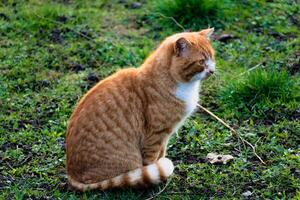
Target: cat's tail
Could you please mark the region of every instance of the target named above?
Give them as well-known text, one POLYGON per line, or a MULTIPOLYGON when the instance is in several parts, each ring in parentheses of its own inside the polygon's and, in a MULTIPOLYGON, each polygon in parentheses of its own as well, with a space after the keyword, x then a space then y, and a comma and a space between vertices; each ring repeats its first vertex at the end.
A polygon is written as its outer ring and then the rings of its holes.
POLYGON ((150 184, 156 184, 167 179, 173 172, 174 168, 172 161, 167 158, 160 158, 157 162, 125 173, 110 179, 102 181, 97 183, 87 184, 81 183, 69 177, 67 178, 72 186, 81 191, 91 190, 96 189, 105 190, 114 188, 123 187, 146 186, 150 184))

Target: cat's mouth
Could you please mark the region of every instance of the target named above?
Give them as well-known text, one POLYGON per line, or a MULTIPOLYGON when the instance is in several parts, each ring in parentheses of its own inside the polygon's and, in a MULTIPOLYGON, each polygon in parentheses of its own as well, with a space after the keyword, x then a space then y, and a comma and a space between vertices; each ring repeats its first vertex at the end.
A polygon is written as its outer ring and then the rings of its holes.
POLYGON ((210 69, 206 69, 205 72, 204 80, 205 79, 206 80, 207 79, 214 74, 215 71, 210 69))
POLYGON ((206 68, 205 70, 206 74, 206 78, 207 78, 213 75, 215 71, 215 62, 210 59, 206 61, 206 68))
POLYGON ((214 71, 212 70, 208 70, 207 74, 210 76, 214 74, 214 71))

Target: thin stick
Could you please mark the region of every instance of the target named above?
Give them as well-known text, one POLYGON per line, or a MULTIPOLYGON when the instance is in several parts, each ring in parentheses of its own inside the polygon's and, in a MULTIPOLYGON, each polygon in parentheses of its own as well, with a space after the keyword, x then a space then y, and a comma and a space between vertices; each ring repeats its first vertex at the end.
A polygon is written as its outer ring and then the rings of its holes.
POLYGON ((212 116, 216 119, 231 131, 231 132, 236 133, 236 130, 235 130, 226 123, 221 119, 213 113, 204 107, 199 104, 196 105, 207 113, 212 116))
POLYGON ((238 136, 239 139, 244 143, 245 143, 252 148, 253 153, 259 160, 262 164, 266 165, 266 164, 262 159, 256 152, 256 148, 249 142, 243 138, 241 136, 238 132, 221 119, 213 113, 207 109, 202 106, 198 104, 197 104, 199 108, 200 108, 210 115, 216 119, 226 127, 237 136, 238 136))
POLYGON ((159 192, 152 196, 144 200, 151 200, 155 198, 161 194, 163 191, 164 193, 164 191, 168 186, 170 183, 172 179, 172 175, 168 180, 166 184, 159 192))
POLYGON ((172 17, 166 16, 164 14, 157 12, 153 13, 154 14, 160 15, 160 16, 167 19, 171 19, 174 23, 184 31, 186 31, 186 30, 177 20, 172 17))
POLYGON ((237 76, 235 78, 239 77, 247 73, 248 73, 253 70, 261 66, 262 64, 262 62, 258 64, 253 67, 252 67, 249 69, 241 73, 237 76))

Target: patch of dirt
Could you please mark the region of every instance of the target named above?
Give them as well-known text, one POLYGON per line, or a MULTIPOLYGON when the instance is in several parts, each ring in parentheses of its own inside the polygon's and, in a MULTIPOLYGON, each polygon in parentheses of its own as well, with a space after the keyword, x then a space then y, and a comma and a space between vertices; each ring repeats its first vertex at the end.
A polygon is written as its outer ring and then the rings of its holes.
MULTIPOLYGON (((289 40, 287 39, 298 37, 295 34, 291 33, 284 34, 277 32, 273 30, 269 30, 268 33, 269 35, 273 37, 278 41, 281 42, 289 40)), ((253 31, 259 35, 260 35, 264 34, 265 30, 263 27, 254 27, 253 30, 249 30, 249 31, 253 31)))
POLYGON ((119 0, 118 3, 123 4, 127 4, 128 2, 128 0, 119 0))
POLYGON ((49 98, 45 96, 37 103, 36 108, 36 113, 38 113, 39 119, 42 119, 49 120, 49 118, 51 118, 55 112, 55 111, 59 106, 59 100, 57 99, 47 99, 49 98), (46 103, 46 108, 44 108, 46 103))
POLYGON ((299 15, 295 14, 296 15, 290 15, 289 18, 290 22, 294 24, 298 27, 300 27, 300 19, 299 15))
POLYGON ((300 52, 296 52, 291 58, 289 58, 287 65, 288 70, 291 75, 294 75, 299 73, 300 71, 300 52))
POLYGON ((275 31, 271 31, 269 34, 274 37, 277 41, 282 42, 282 41, 286 41, 290 38, 292 38, 296 37, 295 35, 291 34, 287 34, 287 35, 276 32, 275 31))
POLYGON ((86 38, 91 38, 92 36, 92 31, 93 33, 92 29, 87 26, 86 26, 79 31, 81 37, 86 38))
POLYGON ((19 143, 12 143, 6 142, 1 146, 0 151, 4 152, 10 149, 22 149, 22 153, 23 151, 25 158, 21 160, 16 162, 17 161, 13 160, 9 159, 10 158, 5 159, 4 166, 6 166, 10 168, 12 167, 14 168, 19 167, 31 161, 33 157, 34 153, 33 153, 30 145, 19 143))
POLYGON ((22 120, 18 120, 17 123, 18 125, 18 129, 25 129, 27 125, 29 125, 33 127, 37 127, 35 128, 39 127, 39 124, 37 120, 27 119, 20 119, 22 120))
POLYGON ((66 148, 65 138, 64 137, 60 137, 58 138, 56 143, 57 143, 64 151, 66 148))
MULTIPOLYGON (((254 121, 254 125, 257 126, 263 125, 270 126, 281 121, 285 119, 285 120, 294 121, 299 119, 300 117, 300 109, 292 110, 290 110, 284 107, 280 107, 282 108, 278 108, 274 109, 270 108, 267 110, 261 111, 264 113, 260 113, 259 117, 257 116, 252 116, 252 118, 254 121)), ((239 128, 237 127, 242 126, 246 119, 240 118, 236 124, 237 126, 235 127, 234 125, 234 128, 239 128)))
POLYGON ((187 177, 187 171, 183 170, 182 170, 175 168, 175 175, 176 173, 179 177, 180 176, 181 179, 185 180, 187 177))
POLYGON ((142 3, 138 2, 134 2, 130 4, 130 8, 133 9, 138 9, 142 7, 142 3))
POLYGON ((10 20, 8 16, 6 14, 2 13, 0 13, 0 19, 2 19, 6 21, 9 21, 10 20))
POLYGON ((261 124, 261 123, 265 125, 272 125, 273 123, 277 123, 277 122, 282 120, 283 119, 291 120, 292 121, 296 120, 300 118, 300 109, 297 109, 293 111, 288 110, 284 108, 282 108, 278 110, 268 110, 264 112, 265 116, 265 117, 261 119, 257 119, 255 122, 255 124, 261 124))
POLYGON ((204 163, 205 161, 205 159, 199 156, 193 155, 187 153, 187 154, 184 155, 183 161, 188 164, 199 163, 204 163))
POLYGON ((131 3, 127 0, 120 0, 119 3, 124 4, 125 8, 132 9, 137 9, 141 8, 143 4, 140 2, 133 2, 131 3))
POLYGON ((85 83, 81 84, 81 86, 80 86, 82 90, 87 90, 91 88, 101 80, 99 76, 94 72, 90 72, 92 73, 89 73, 87 77, 85 79, 84 77, 85 83))
POLYGON ((57 16, 56 20, 60 22, 65 23, 67 22, 69 18, 67 16, 63 15, 59 16, 57 16))
POLYGON ((293 174, 296 179, 300 179, 300 169, 295 168, 291 168, 290 170, 292 174, 293 174))
POLYGON ((53 42, 58 43, 62 43, 64 42, 64 38, 63 38, 61 30, 57 29, 53 29, 50 33, 49 39, 53 42))
POLYGON ((56 172, 55 177, 56 178, 58 177, 60 181, 59 182, 58 186, 57 186, 59 191, 64 192, 70 192, 74 193, 78 195, 83 194, 77 190, 74 189, 68 182, 66 175, 66 168, 62 167, 59 167, 56 172))
POLYGON ((224 34, 212 36, 214 37, 211 39, 216 40, 217 40, 224 43, 228 43, 229 41, 237 38, 237 37, 231 34, 228 34, 224 33, 224 34))
POLYGON ((5 143, 0 146, 0 151, 3 151, 4 152, 9 149, 15 149, 17 146, 17 144, 15 143, 3 142, 5 143))
POLYGON ((39 91, 43 88, 48 87, 52 84, 51 83, 49 80, 44 79, 42 80, 37 80, 35 84, 33 85, 32 90, 35 91, 39 91))
POLYGON ((40 79, 39 84, 41 87, 41 88, 48 87, 52 84, 51 83, 49 80, 41 80, 40 79))
MULTIPOLYGON (((194 155, 187 151, 183 152, 178 151, 180 150, 175 150, 177 152, 175 156, 169 155, 168 156, 173 161, 175 165, 178 164, 183 163, 187 164, 204 163, 206 162, 205 158, 198 155, 194 155)), ((172 151, 174 152, 174 146, 173 148, 169 148, 170 153, 172 151)))
POLYGON ((98 75, 96 73, 92 72, 93 73, 89 73, 86 79, 86 80, 90 82, 95 83, 99 82, 99 80, 100 80, 98 75))
POLYGON ((81 71, 84 71, 85 70, 85 66, 81 64, 77 63, 73 63, 71 64, 66 68, 68 68, 72 71, 76 72, 77 73, 81 71))
POLYGON ((126 36, 126 38, 129 34, 128 27, 127 27, 123 25, 120 24, 115 26, 114 25, 113 30, 118 33, 118 35, 122 36, 126 36))
POLYGON ((45 128, 49 126, 48 121, 55 113, 59 105, 58 104, 58 100, 54 99, 47 99, 46 97, 37 103, 37 104, 34 111, 31 113, 24 113, 19 117, 22 119, 17 121, 18 127, 14 128, 14 124, 9 124, 5 127, 9 130, 14 131, 18 131, 24 129, 29 125, 32 129, 36 131, 42 128, 45 128))
POLYGON ((138 30, 142 29, 140 30, 142 30, 142 33, 139 34, 145 34, 147 31, 150 32, 152 31, 145 29, 144 31, 142 28, 146 25, 151 25, 151 22, 148 16, 139 17, 139 16, 134 15, 128 18, 128 25, 125 27, 130 29, 130 28, 138 30))
POLYGON ((8 186, 9 186, 15 182, 15 180, 12 176, 8 176, 6 175, 0 174, 0 190, 8 186))

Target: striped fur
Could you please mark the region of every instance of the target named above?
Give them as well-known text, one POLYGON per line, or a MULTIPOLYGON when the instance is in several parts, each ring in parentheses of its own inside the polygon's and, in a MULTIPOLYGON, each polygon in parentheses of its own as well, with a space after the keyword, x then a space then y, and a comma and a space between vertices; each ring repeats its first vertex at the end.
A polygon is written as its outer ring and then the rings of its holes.
POLYGON ((96 189, 105 190, 114 188, 127 187, 131 187, 142 186, 150 184, 156 184, 166 180, 173 172, 174 168, 172 161, 167 158, 160 158, 157 162, 125 173, 110 179, 95 183, 87 184, 81 183, 75 180, 68 176, 68 179, 71 185, 78 190, 83 191, 92 190, 96 189))
POLYGON ((139 68, 131 68, 121 70, 101 81, 85 94, 78 103, 69 120, 66 137, 66 158, 67 172, 71 185, 80 190, 95 189, 106 189, 117 187, 154 184, 167 178, 173 172, 173 166, 168 159, 164 159, 168 140, 172 133, 178 129, 192 112, 199 98, 199 82, 211 74, 214 69, 214 52, 206 35, 211 33, 211 29, 198 32, 176 34, 165 39, 158 48, 145 61, 139 68))

